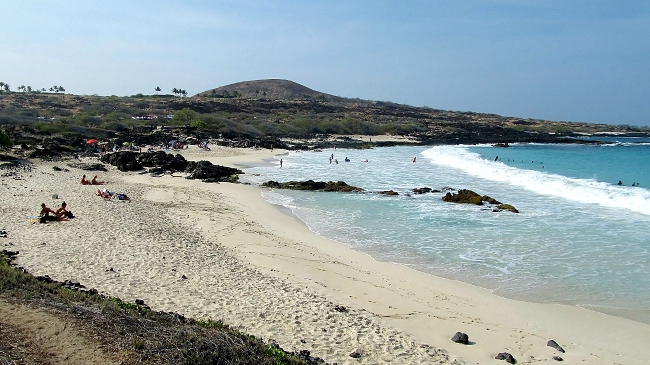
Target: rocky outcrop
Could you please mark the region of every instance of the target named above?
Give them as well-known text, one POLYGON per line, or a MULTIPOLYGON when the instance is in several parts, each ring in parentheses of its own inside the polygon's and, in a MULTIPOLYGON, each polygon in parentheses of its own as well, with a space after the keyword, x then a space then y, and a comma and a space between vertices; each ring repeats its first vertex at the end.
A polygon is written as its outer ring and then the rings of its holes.
POLYGON ((238 174, 244 174, 241 170, 225 166, 215 165, 208 161, 187 161, 181 154, 168 154, 163 151, 149 152, 140 153, 128 151, 123 151, 104 155, 101 159, 101 161, 115 166, 121 171, 135 171, 150 167, 148 172, 154 174, 163 174, 167 172, 183 172, 188 173, 187 179, 199 179, 205 182, 236 182, 238 174))
POLYGON ((128 151, 115 152, 117 153, 106 154, 101 157, 101 161, 109 164, 113 166, 117 167, 117 169, 124 172, 131 171, 135 171, 142 170, 143 166, 137 160, 137 153, 128 151))
POLYGON ((461 189, 455 193, 447 192, 445 196, 442 197, 442 200, 448 202, 461 203, 468 204, 483 205, 483 201, 482 196, 478 194, 473 191, 465 189, 461 189))
POLYGON ((237 174, 244 174, 241 170, 234 168, 219 165, 215 165, 208 161, 190 161, 184 170, 190 174, 185 178, 190 179, 199 179, 204 181, 202 182, 225 182, 227 181, 232 182, 237 180, 237 174))
POLYGON ((515 213, 519 213, 519 211, 513 206, 509 204, 504 204, 495 199, 491 197, 486 195, 482 196, 475 192, 467 189, 460 189, 456 193, 448 192, 442 198, 443 201, 449 202, 469 204, 482 205, 486 203, 492 206, 494 211, 509 211, 515 213))
POLYGON ((450 339, 454 342, 467 345, 469 342, 468 336, 466 333, 458 332, 450 339))
POLYGON ((334 192, 361 192, 365 190, 358 187, 351 186, 342 181, 334 182, 333 181, 325 182, 309 180, 301 182, 295 181, 283 182, 269 181, 260 185, 264 187, 281 189, 302 190, 319 191, 334 192))

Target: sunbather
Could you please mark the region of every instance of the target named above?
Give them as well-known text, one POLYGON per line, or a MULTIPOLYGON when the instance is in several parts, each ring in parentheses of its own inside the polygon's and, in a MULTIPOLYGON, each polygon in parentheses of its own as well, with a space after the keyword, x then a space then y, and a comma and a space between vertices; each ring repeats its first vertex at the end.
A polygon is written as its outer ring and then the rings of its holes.
POLYGON ((66 202, 62 202, 61 206, 56 210, 55 215, 58 218, 74 218, 74 216, 71 212, 67 210, 67 206, 66 202))
POLYGON ((92 183, 86 179, 86 175, 83 175, 80 181, 81 184, 85 185, 89 185, 92 183))
POLYGON ((97 181, 97 177, 99 176, 95 175, 92 179, 90 183, 93 185, 102 185, 106 183, 103 181, 97 181))
POLYGON ((41 210, 39 214, 39 222, 41 223, 45 223, 48 221, 64 220, 58 218, 55 211, 48 207, 47 207, 45 203, 41 203, 41 210))

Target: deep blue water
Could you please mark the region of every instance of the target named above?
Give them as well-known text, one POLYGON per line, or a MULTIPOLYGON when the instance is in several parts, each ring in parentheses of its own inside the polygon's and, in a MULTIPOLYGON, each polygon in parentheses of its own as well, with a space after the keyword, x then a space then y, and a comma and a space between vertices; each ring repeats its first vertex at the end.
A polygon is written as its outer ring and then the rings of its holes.
POLYGON ((288 207, 315 232, 370 254, 378 260, 395 262, 436 275, 460 280, 490 289, 500 295, 522 300, 647 311, 650 320, 650 169, 650 139, 614 140, 608 145, 552 145, 524 144, 503 148, 486 146, 391 147, 368 150, 329 150, 314 152, 294 152, 278 157, 271 165, 252 168, 245 175, 254 182, 301 180, 343 181, 366 189, 366 193, 335 193, 265 190, 263 194, 270 202, 288 207), (410 192, 415 187, 470 189, 516 207, 521 213, 496 212, 484 207, 442 202, 443 192, 417 195, 410 192), (395 190, 401 195, 392 197, 376 194, 382 190, 395 190), (328 163, 331 153, 339 163, 328 163))

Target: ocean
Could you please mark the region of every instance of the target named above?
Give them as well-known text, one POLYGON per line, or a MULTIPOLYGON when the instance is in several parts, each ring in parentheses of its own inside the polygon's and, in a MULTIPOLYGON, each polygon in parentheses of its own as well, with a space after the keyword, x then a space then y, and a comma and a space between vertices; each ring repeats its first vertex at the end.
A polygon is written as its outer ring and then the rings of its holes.
POLYGON ((435 275, 465 282, 488 289, 501 296, 526 301, 575 305, 620 315, 650 323, 650 138, 607 137, 604 144, 513 144, 505 148, 487 145, 405 146, 360 150, 330 149, 321 151, 293 152, 277 157, 267 165, 247 169, 244 179, 256 183, 272 180, 283 182, 292 180, 341 181, 365 189, 365 193, 335 193, 282 190, 262 190, 266 201, 288 208, 317 234, 339 241, 378 260, 392 262, 435 275), (441 199, 448 188, 472 190, 516 207, 520 213, 494 212, 489 207, 445 202, 441 199), (414 195, 412 188, 428 187, 441 192, 414 195), (376 193, 385 190, 397 191, 399 196, 387 196, 376 193))

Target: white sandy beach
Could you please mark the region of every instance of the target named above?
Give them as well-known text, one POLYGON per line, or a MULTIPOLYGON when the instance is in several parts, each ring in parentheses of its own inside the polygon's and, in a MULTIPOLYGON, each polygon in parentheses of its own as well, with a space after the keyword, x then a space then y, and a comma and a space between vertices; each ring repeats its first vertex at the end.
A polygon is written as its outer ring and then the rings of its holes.
MULTIPOLYGON (((0 169, 1 228, 8 232, 8 238, 0 238, 2 248, 21 251, 16 262, 36 275, 48 275, 59 281, 71 279, 127 301, 144 300, 153 310, 177 312, 191 317, 217 319, 263 339, 273 339, 287 351, 306 350, 332 364, 497 364, 505 362, 493 359, 498 352, 510 352, 520 364, 558 362, 551 357, 559 355, 569 364, 647 364, 650 357, 650 325, 576 307, 522 302, 501 298, 481 288, 420 273, 396 264, 379 262, 340 243, 319 237, 294 216, 264 201, 257 186, 225 183, 213 184, 183 178, 182 174, 153 177, 147 174, 122 173, 107 165, 109 172, 98 172, 99 180, 108 180, 107 189, 128 194, 132 201, 107 201, 95 195, 98 187, 78 184, 80 176, 96 174, 68 166, 76 161, 37 162, 31 171, 22 171, 17 178, 0 169), (42 201, 54 209, 64 200, 77 217, 66 222, 31 223, 28 217, 38 214, 42 201), (450 339, 458 331, 469 334, 470 345, 454 344, 450 339), (545 344, 552 338, 567 351, 562 354, 545 344), (357 350, 362 356, 356 360, 348 355, 357 350), (349 309, 348 313, 335 310, 337 304, 349 309), (54 165, 65 170, 55 172, 54 165)), ((216 164, 242 168, 286 151, 258 149, 238 149, 215 146, 208 152, 194 146, 179 152, 189 160, 207 160, 216 164)), ((98 162, 92 158, 82 162, 98 162)))

